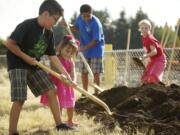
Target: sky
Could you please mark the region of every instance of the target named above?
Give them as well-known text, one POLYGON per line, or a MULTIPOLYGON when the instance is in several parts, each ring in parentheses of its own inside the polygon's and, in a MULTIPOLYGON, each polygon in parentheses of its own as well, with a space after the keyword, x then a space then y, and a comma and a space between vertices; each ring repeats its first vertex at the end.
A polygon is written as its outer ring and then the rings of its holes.
MULTIPOLYGON (((178 18, 180 18, 180 0, 57 0, 62 6, 64 8, 65 12, 65 16, 66 20, 70 20, 70 19, 73 15, 75 11, 79 14, 79 9, 82 4, 90 4, 94 10, 102 10, 107 9, 111 17, 111 20, 114 20, 118 18, 121 11, 124 10, 126 11, 126 16, 127 18, 131 17, 135 17, 137 10, 141 7, 142 9, 155 24, 159 26, 164 26, 166 22, 167 22, 169 26, 175 26, 177 22, 178 18)), ((16 26, 18 24, 26 19, 31 18, 37 17, 40 4, 44 1, 42 0, 0 0, 0 38, 6 39, 5 38, 12 32, 16 26)))

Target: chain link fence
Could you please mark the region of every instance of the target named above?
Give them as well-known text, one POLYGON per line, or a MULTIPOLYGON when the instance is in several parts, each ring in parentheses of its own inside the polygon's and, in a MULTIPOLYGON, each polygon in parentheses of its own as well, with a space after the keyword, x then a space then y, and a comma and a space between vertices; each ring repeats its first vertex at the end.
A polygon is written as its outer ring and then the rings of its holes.
MULTIPOLYGON (((113 86, 114 85, 123 85, 127 83, 129 87, 130 86, 135 86, 141 83, 141 81, 140 79, 144 69, 133 62, 132 57, 139 57, 143 55, 143 49, 132 49, 128 51, 128 56, 126 56, 126 51, 124 50, 116 50, 105 52, 105 56, 104 60, 105 66, 105 73, 103 74, 102 81, 105 81, 106 79, 105 77, 111 78, 112 80, 113 81, 106 81, 106 83, 109 82, 111 82, 113 86), (106 61, 107 56, 111 57, 111 61, 107 60, 106 61), (106 72, 107 68, 109 68, 113 71, 109 72, 106 72), (115 64, 110 64, 110 63, 114 63, 115 64), (116 77, 111 77, 114 76, 116 77)), ((170 61, 169 61, 172 50, 171 48, 166 48, 165 51, 165 53, 167 57, 167 64, 163 78, 163 82, 166 83, 173 83, 180 84, 180 48, 176 48, 174 54, 173 59, 171 62, 172 63, 170 73, 168 77, 168 78, 167 77, 167 71, 170 61), (166 78, 168 79, 169 80, 166 80, 166 78)), ((146 64, 145 61, 144 64, 146 64)))
MULTIPOLYGON (((131 58, 134 57, 139 57, 143 55, 143 49, 132 49, 128 51, 128 56, 126 56, 126 51, 124 50, 119 50, 107 51, 105 52, 104 61, 104 72, 101 76, 101 80, 102 84, 100 85, 108 85, 112 87, 115 86, 128 84, 128 86, 136 86, 140 84, 141 82, 140 78, 143 72, 143 68, 136 65, 131 58)), ((163 77, 163 82, 165 83, 170 82, 168 83, 173 83, 180 84, 180 48, 176 48, 174 54, 171 68, 170 73, 168 77, 168 80, 166 80, 167 76, 167 70, 168 68, 165 69, 165 73, 163 77)), ((4 55, 0 55, 0 69, 1 71, 1 67, 5 67, 6 63, 6 56, 4 55)), ((171 48, 166 48, 165 51, 167 58, 167 68, 169 65, 169 60, 172 50, 171 48)), ((49 65, 47 59, 47 57, 42 58, 44 64, 49 65)), ((80 78, 80 74, 77 66, 77 77, 80 78)), ((79 60, 79 56, 76 60, 76 65, 78 65, 79 60)), ((78 79, 78 83, 81 83, 81 79, 78 79)))

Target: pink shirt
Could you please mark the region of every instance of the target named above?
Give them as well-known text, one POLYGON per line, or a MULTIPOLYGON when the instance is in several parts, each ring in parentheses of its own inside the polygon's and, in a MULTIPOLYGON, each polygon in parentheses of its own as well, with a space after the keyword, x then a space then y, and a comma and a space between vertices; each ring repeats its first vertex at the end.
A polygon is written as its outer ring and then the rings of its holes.
MULTIPOLYGON (((74 91, 72 87, 64 83, 57 78, 51 75, 50 76, 50 77, 53 82, 56 86, 57 90, 56 93, 58 98, 59 104, 61 108, 71 108, 75 106, 75 96, 74 91)), ((73 64, 71 60, 65 60, 64 58, 60 57, 59 58, 59 59, 62 64, 68 73, 70 73, 71 72, 73 68, 73 64)), ((40 102, 44 104, 44 105, 48 105, 48 98, 47 93, 46 93, 42 95, 41 98, 40 102)))

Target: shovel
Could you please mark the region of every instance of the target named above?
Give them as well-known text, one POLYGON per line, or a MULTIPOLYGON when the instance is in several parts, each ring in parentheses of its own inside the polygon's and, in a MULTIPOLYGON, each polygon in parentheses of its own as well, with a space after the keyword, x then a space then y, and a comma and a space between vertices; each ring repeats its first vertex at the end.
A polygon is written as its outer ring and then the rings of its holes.
POLYGON ((133 62, 138 66, 143 68, 144 70, 146 68, 141 59, 141 58, 136 57, 132 57, 133 62))
POLYGON ((101 106, 106 110, 109 115, 112 115, 112 113, 106 103, 105 103, 101 100, 93 95, 89 93, 82 88, 80 87, 74 82, 66 78, 65 76, 61 75, 58 73, 49 68, 37 61, 35 61, 36 65, 38 66, 43 70, 48 73, 49 73, 54 76, 61 80, 63 82, 64 82, 75 89, 79 91, 79 92, 87 97, 93 101, 101 106))

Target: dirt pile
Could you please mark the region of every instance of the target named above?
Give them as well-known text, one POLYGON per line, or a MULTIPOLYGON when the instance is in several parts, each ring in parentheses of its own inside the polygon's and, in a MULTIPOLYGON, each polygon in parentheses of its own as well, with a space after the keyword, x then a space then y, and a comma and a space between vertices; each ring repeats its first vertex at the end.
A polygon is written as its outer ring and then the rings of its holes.
POLYGON ((81 114, 84 113, 88 114, 91 118, 93 116, 95 121, 101 122, 105 128, 112 129, 116 126, 121 127, 126 133, 131 134, 136 134, 137 130, 146 134, 165 135, 180 135, 180 87, 174 84, 167 87, 163 84, 147 84, 140 87, 132 88, 125 87, 125 86, 113 88, 105 91, 99 94, 98 97, 106 103, 115 114, 112 116, 108 116, 101 107, 93 102, 86 98, 80 98, 76 103, 76 112, 81 114))

